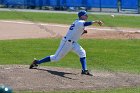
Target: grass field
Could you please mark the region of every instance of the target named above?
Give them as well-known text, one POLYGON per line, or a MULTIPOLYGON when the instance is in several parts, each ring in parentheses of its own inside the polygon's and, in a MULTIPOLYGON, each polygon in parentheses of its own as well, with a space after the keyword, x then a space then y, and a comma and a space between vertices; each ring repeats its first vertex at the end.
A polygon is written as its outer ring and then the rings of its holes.
MULTIPOLYGON (((91 69, 112 70, 110 71, 124 71, 129 72, 140 73, 140 69, 139 68, 140 64, 140 60, 139 56, 140 54, 140 50, 139 45, 140 47, 140 41, 138 40, 100 40, 86 39, 82 39, 79 43, 81 44, 86 51, 87 53, 87 57, 88 67, 91 69)), ((22 40, 1 40, 0 43, 1 47, 0 48, 0 55, 1 61, 0 59, 0 64, 26 64, 26 65, 30 64, 34 57, 35 58, 39 59, 41 58, 51 54, 54 54, 59 44, 60 40, 58 39, 24 39, 22 40)), ((81 68, 78 56, 72 52, 71 52, 64 58, 58 62, 56 63, 52 63, 44 64, 42 65, 55 66, 72 68, 81 68)))
MULTIPOLYGON (((7 11, 0 11, 0 21, 1 19, 4 20, 25 20, 34 22, 38 22, 53 23, 67 24, 71 24, 76 18, 77 20, 77 14, 72 14, 56 13, 44 13, 28 12, 18 12, 14 10, 11 10, 11 12, 7 11)), ((113 27, 123 27, 136 28, 140 28, 140 16, 131 16, 117 15, 113 18, 109 15, 99 15, 95 14, 93 15, 89 14, 89 20, 101 20, 105 23, 104 26, 113 27)))
MULTIPOLYGON (((139 49, 140 44, 140 40, 111 40, 91 39, 83 39, 79 42, 87 52, 87 60, 88 68, 93 69, 105 70, 110 71, 116 72, 119 71, 132 73, 136 73, 140 74, 140 47, 139 49)), ((46 56, 54 53, 59 45, 60 39, 24 39, 20 40, 0 40, 0 56, 1 60, 0 61, 0 65, 13 64, 18 64, 29 65, 33 59, 35 57, 39 59, 46 56)), ((21 12, 14 11, 12 12, 5 12, 0 11, 0 20, 24 20, 36 22, 54 23, 67 24, 71 24, 71 22, 77 18, 77 14, 69 14, 43 13, 21 12)), ((115 16, 115 18, 113 18, 109 15, 89 15, 89 20, 102 20, 106 23, 105 24, 104 26, 115 27, 123 27, 136 28, 140 28, 140 16, 115 16)), ((44 64, 41 65, 53 66, 71 68, 76 68, 80 69, 81 67, 79 60, 79 59, 76 54, 75 54, 71 52, 65 58, 60 61, 56 63, 52 63, 44 64)), ((65 92, 67 91, 62 92, 58 91, 59 92, 48 92, 51 93, 140 93, 140 89, 139 87, 137 88, 128 88, 107 90, 97 91, 75 91, 65 92)), ((21 92, 24 93, 33 93, 31 92, 21 92)), ((36 93, 42 93, 40 92, 33 92, 36 93)), ((15 92, 18 93, 22 93, 20 92, 15 92)))

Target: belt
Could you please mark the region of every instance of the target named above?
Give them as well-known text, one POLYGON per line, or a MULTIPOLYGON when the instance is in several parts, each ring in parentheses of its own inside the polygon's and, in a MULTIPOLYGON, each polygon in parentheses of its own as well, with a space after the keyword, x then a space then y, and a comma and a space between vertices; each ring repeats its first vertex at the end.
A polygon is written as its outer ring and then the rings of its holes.
MULTIPOLYGON (((71 40, 70 40, 66 40, 73 43, 75 42, 71 40)), ((65 37, 64 37, 65 39, 67 38, 65 37)))

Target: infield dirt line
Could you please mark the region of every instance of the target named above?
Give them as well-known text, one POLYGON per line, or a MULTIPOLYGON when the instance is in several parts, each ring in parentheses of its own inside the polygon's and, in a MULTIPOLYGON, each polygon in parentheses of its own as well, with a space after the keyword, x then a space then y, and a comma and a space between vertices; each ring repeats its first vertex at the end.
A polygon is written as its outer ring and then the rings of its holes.
MULTIPOLYGON (((21 24, 28 25, 32 25, 37 24, 32 22, 18 21, 10 21, 0 20, 0 22, 8 23, 21 24)), ((115 28, 111 27, 113 28, 108 28, 104 27, 100 28, 94 27, 95 28, 91 27, 87 27, 87 29, 93 30, 106 31, 116 31, 116 28, 115 28)), ((45 23, 47 24, 43 23, 38 23, 41 25, 42 25, 46 26, 44 25, 49 26, 53 26, 57 27, 68 28, 69 26, 68 25, 58 24, 49 24, 45 23)), ((124 30, 126 29, 122 29, 120 30, 119 28, 119 31, 124 32, 134 32, 134 33, 138 32, 139 34, 140 30, 136 30, 132 31, 133 30, 129 31, 128 29, 124 30)))

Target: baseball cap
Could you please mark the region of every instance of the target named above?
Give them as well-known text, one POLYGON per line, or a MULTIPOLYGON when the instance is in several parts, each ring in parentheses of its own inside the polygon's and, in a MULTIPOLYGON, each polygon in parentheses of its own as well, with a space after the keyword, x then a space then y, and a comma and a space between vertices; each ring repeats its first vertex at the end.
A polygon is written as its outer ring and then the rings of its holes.
POLYGON ((83 11, 78 12, 78 16, 79 18, 84 15, 87 15, 87 12, 85 10, 81 10, 83 11))

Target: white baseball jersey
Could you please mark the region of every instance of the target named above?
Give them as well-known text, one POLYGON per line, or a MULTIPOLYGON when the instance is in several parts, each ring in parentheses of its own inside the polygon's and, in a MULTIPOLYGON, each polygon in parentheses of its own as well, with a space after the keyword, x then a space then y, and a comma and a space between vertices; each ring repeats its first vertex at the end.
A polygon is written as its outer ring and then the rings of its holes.
POLYGON ((57 61, 64 57, 68 52, 72 50, 73 51, 81 58, 84 57, 86 57, 86 53, 85 51, 77 42, 82 34, 84 30, 85 26, 84 28, 84 22, 86 21, 82 20, 76 20, 70 27, 65 37, 63 38, 62 39, 58 49, 57 50, 55 54, 50 56, 51 61, 57 61))
POLYGON ((77 20, 74 22, 73 23, 69 29, 68 34, 67 32, 66 37, 69 41, 70 40, 77 42, 79 39, 85 28, 84 25, 85 21, 83 20, 77 20))

